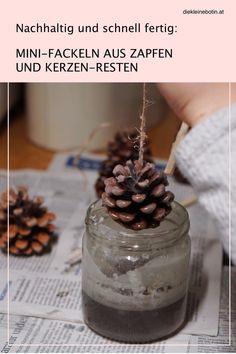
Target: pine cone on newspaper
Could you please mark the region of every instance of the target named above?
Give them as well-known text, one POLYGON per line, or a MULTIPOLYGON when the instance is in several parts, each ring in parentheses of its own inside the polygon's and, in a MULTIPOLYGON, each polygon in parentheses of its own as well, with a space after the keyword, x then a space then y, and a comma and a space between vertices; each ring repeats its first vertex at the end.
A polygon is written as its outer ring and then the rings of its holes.
MULTIPOLYGON (((116 133, 113 141, 109 142, 107 148, 107 152, 108 158, 102 162, 99 172, 99 176, 96 182, 95 187, 97 195, 100 199, 105 187, 104 182, 105 178, 111 177, 113 175, 112 171, 117 164, 124 164, 126 161, 131 160, 133 161, 138 159, 139 153, 137 147, 136 149, 137 132, 135 129, 130 131, 125 131, 116 133)), ((149 162, 153 161, 148 139, 147 138, 144 150, 144 159, 149 162)))
MULTIPOLYGON (((42 254, 51 250, 51 244, 55 241, 56 237, 54 233, 55 227, 51 222, 55 219, 55 215, 51 212, 48 211, 46 207, 42 206, 43 200, 41 197, 35 197, 31 200, 29 197, 27 188, 22 186, 15 188, 11 188, 9 191, 9 254, 18 255, 30 256, 34 254, 42 254)), ((1 195, 0 204, 0 248, 3 252, 7 252, 8 242, 7 222, 8 204, 7 192, 5 192, 1 195)))
POLYGON ((110 216, 115 220, 134 230, 141 230, 147 228, 158 226, 163 219, 171 212, 171 203, 174 199, 174 196, 172 192, 166 190, 166 186, 168 185, 167 176, 162 172, 157 172, 152 163, 144 162, 142 166, 138 160, 133 162, 129 160, 125 165, 117 164, 113 171, 114 177, 112 177, 105 179, 105 191, 102 195, 103 203, 106 207, 110 216))

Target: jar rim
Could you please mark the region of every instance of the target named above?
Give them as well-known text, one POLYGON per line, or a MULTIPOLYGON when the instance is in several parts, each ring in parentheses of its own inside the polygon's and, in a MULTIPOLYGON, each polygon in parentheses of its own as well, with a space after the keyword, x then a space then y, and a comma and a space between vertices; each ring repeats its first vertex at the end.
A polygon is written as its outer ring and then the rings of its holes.
POLYGON ((175 201, 172 204, 172 212, 162 221, 158 227, 135 231, 124 226, 111 219, 101 201, 102 200, 97 200, 90 205, 88 209, 85 221, 87 227, 90 233, 100 238, 109 240, 114 239, 124 241, 131 242, 134 240, 140 240, 145 239, 153 242, 170 241, 176 240, 188 231, 190 226, 188 213, 185 207, 175 201))

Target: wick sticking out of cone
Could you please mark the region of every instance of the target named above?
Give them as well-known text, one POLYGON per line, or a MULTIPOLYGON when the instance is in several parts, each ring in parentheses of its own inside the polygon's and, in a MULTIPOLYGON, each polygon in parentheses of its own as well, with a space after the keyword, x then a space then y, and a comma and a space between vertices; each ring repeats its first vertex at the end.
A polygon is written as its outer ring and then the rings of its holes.
POLYGON ((140 118, 141 122, 140 127, 140 133, 139 152, 139 161, 141 165, 142 167, 143 165, 144 147, 145 141, 147 137, 145 131, 146 123, 146 119, 145 114, 147 106, 146 91, 146 83, 144 83, 143 86, 143 95, 142 106, 142 110, 140 118))

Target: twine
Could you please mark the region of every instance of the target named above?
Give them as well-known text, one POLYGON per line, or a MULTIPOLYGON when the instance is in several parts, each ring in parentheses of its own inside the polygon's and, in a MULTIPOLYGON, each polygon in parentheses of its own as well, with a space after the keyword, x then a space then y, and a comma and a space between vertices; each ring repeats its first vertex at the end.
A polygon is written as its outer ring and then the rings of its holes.
MULTIPOLYGON (((83 153, 88 150, 90 144, 95 136, 100 130, 110 126, 111 124, 108 122, 104 122, 100 124, 97 127, 92 130, 88 137, 86 141, 81 147, 79 151, 76 156, 74 156, 72 163, 72 164, 74 167, 78 167, 78 164, 82 154, 83 153)), ((88 181, 87 175, 83 170, 79 169, 79 171, 84 179, 84 189, 87 190, 89 182, 88 181)))
POLYGON ((91 143, 96 134, 102 129, 106 128, 111 126, 111 123, 107 122, 103 122, 93 129, 89 135, 86 142, 82 145, 77 154, 74 158, 72 164, 77 167, 82 154, 86 151, 88 150, 89 146, 91 143))
MULTIPOLYGON (((143 164, 144 151, 145 141, 147 137, 145 130, 146 128, 146 116, 145 116, 147 108, 153 103, 147 100, 147 92, 146 83, 143 83, 143 90, 142 107, 142 111, 140 116, 141 124, 140 122, 139 138, 138 136, 139 142, 139 161, 142 166, 143 164)), ((175 140, 172 146, 168 161, 165 169, 165 173, 168 175, 172 175, 175 169, 176 162, 175 159, 175 151, 177 146, 185 136, 189 130, 189 126, 185 123, 183 122, 180 127, 175 140)))
POLYGON ((146 118, 145 114, 147 109, 152 103, 147 100, 147 92, 146 83, 143 83, 143 90, 142 107, 142 111, 140 116, 141 124, 140 122, 139 139, 139 161, 142 166, 143 164, 144 151, 145 141, 147 137, 145 130, 146 128, 146 118))

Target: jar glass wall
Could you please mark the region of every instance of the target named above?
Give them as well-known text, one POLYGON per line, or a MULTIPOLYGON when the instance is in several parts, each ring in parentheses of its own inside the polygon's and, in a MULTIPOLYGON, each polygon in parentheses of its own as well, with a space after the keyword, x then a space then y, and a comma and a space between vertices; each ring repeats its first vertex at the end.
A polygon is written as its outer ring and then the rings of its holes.
POLYGON ((102 205, 100 200, 91 205, 88 211, 86 221, 86 231, 83 240, 82 285, 82 297, 84 321, 92 330, 101 335, 114 340, 133 343, 142 343, 156 340, 168 336, 179 328, 184 323, 186 308, 186 299, 190 253, 189 222, 187 211, 177 203, 173 202, 172 211, 158 227, 137 231, 130 230, 112 220, 107 214, 106 210, 102 205))

